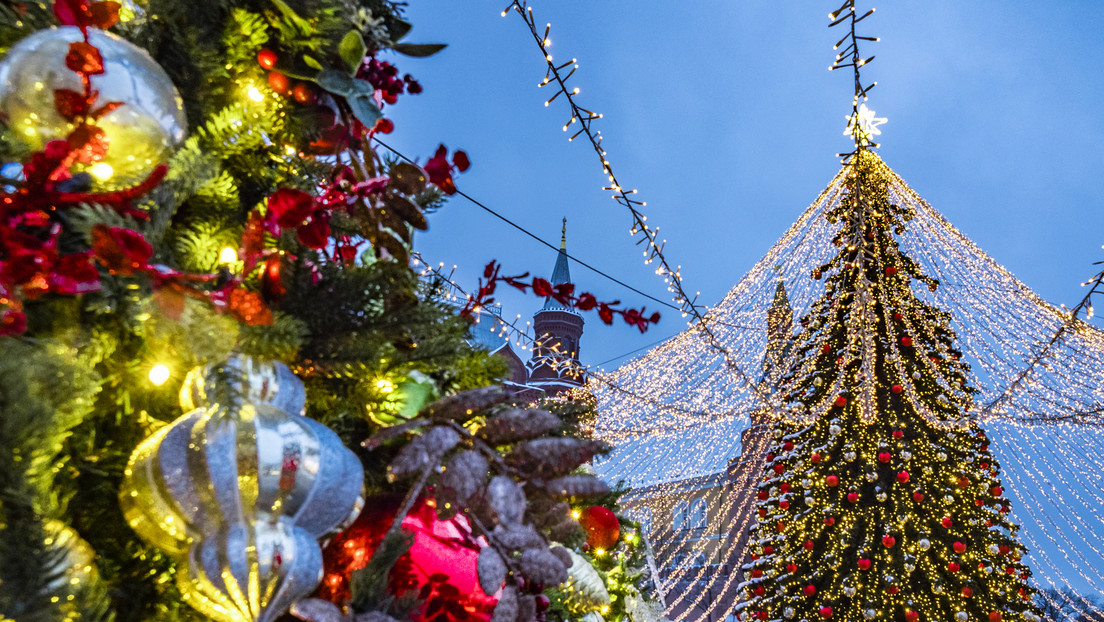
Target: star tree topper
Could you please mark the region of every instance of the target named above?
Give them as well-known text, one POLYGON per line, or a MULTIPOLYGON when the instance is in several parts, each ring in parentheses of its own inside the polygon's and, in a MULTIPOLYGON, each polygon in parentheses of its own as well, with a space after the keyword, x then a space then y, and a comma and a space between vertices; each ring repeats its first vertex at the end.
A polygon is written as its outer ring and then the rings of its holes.
POLYGON ((882 134, 879 127, 887 122, 887 118, 881 118, 875 117, 875 111, 871 110, 864 104, 860 104, 857 111, 847 117, 848 124, 843 134, 854 138, 858 145, 870 145, 874 144, 870 137, 882 134))

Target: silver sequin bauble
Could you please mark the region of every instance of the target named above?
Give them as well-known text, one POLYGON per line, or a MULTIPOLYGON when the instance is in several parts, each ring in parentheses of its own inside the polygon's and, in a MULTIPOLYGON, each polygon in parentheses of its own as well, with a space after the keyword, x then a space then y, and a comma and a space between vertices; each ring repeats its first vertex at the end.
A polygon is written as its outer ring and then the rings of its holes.
POLYGON ((316 587, 322 576, 321 552, 317 540, 342 526, 358 514, 363 504, 363 471, 359 461, 330 429, 302 415, 305 396, 301 382, 281 363, 263 363, 237 355, 225 363, 193 371, 182 389, 181 404, 195 409, 143 441, 130 458, 120 500, 127 521, 144 540, 184 560, 177 578, 186 602, 219 621, 272 621, 316 587))
MULTIPOLYGON (((90 27, 89 42, 99 50, 103 58, 104 73, 90 76, 92 88, 99 92, 97 105, 118 101, 124 104, 96 121, 105 132, 109 141, 108 153, 104 160, 118 176, 132 181, 145 175, 183 141, 187 127, 182 102, 166 72, 142 49, 115 35, 90 27)), ((6 115, 13 133, 34 150, 41 149, 48 141, 66 138, 73 126, 56 111, 54 100, 56 88, 83 92, 79 74, 69 69, 65 60, 71 43, 83 40, 80 30, 71 26, 38 31, 16 43, 0 61, 0 113, 6 115)))

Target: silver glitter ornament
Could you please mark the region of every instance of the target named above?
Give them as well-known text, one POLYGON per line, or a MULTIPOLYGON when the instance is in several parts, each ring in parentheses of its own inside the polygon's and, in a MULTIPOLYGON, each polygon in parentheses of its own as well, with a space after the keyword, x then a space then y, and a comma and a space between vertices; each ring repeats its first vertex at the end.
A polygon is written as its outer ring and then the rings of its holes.
POLYGON ((131 456, 119 498, 126 520, 143 539, 181 560, 177 578, 184 600, 203 613, 222 622, 271 622, 315 588, 323 575, 318 539, 347 525, 363 507, 363 467, 333 432, 315 420, 300 415, 306 402, 302 384, 284 365, 235 356, 224 363, 192 371, 182 390, 181 405, 196 408, 142 442, 131 456))
MULTIPOLYGON (((99 118, 95 124, 105 131, 109 149, 101 162, 111 167, 109 176, 132 181, 144 178, 156 165, 165 161, 172 150, 184 140, 187 125, 181 100, 167 74, 144 50, 113 34, 90 27, 89 42, 98 49, 103 59, 104 73, 90 76, 91 87, 99 93, 96 105, 119 101, 124 104, 99 118)), ((13 134, 32 149, 39 150, 50 140, 65 139, 74 126, 55 109, 55 90, 62 89, 83 92, 80 75, 66 67, 66 57, 71 43, 84 40, 80 30, 73 25, 36 32, 14 44, 0 62, 0 114, 6 115, 13 134)))

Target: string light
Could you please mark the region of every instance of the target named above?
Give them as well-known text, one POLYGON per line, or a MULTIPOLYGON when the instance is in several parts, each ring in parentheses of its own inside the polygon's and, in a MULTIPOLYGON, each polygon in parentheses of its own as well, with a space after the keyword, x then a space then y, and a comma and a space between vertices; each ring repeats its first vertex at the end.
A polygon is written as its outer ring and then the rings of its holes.
POLYGON ((161 386, 170 378, 171 372, 168 366, 164 364, 156 364, 149 370, 148 375, 150 382, 156 386, 161 386))

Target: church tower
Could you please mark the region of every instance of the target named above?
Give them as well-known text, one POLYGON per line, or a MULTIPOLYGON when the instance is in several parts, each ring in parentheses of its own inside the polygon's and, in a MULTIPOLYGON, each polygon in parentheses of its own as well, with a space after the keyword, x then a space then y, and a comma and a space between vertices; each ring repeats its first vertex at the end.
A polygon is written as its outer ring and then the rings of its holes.
MULTIPOLYGON (((579 371, 579 343, 583 330, 584 320, 577 310, 566 307, 549 296, 542 309, 533 316, 534 331, 537 345, 529 362, 529 385, 543 389, 549 397, 563 391, 582 386, 583 379, 579 371)), ((554 267, 550 281, 553 286, 571 282, 566 247, 566 217, 563 222, 561 245, 554 267)))

